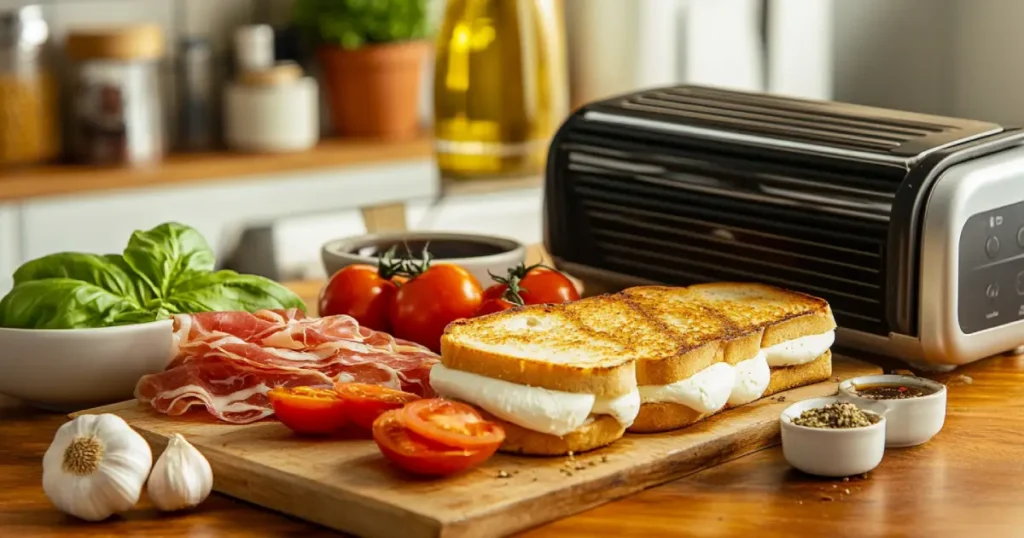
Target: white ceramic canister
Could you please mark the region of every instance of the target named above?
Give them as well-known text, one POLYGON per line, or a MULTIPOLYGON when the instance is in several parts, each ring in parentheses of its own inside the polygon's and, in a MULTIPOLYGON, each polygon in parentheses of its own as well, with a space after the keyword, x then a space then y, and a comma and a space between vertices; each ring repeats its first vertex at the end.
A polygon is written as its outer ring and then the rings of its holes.
POLYGON ((227 146, 236 151, 267 153, 304 151, 314 147, 319 139, 319 100, 317 82, 311 77, 303 76, 300 68, 293 63, 285 62, 266 70, 246 72, 239 79, 226 88, 224 112, 225 136, 227 146))

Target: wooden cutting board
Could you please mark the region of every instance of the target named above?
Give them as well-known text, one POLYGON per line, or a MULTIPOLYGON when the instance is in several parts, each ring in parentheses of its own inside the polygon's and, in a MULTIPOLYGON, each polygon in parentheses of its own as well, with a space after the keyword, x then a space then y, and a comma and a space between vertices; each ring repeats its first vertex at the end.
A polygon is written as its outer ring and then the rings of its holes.
POLYGON ((368 537, 501 536, 567 516, 654 485, 660 484, 779 443, 779 413, 794 401, 835 394, 839 379, 882 373, 878 367, 836 355, 833 380, 792 390, 719 414, 689 428, 670 433, 627 436, 609 447, 570 458, 534 458, 497 455, 480 467, 457 477, 430 480, 411 478, 388 465, 371 440, 299 438, 274 420, 239 426, 213 422, 204 412, 171 419, 133 401, 88 410, 81 413, 114 413, 121 416, 147 439, 158 456, 170 434, 181 433, 208 458, 214 472, 215 491, 332 528, 368 537))

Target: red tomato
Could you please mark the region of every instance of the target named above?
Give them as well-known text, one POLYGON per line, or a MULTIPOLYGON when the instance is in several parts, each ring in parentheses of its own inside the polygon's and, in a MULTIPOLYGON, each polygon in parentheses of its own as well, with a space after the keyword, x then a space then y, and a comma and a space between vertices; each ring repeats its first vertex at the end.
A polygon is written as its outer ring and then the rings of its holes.
POLYGON ((448 446, 469 449, 482 449, 500 445, 506 436, 502 427, 496 423, 486 420, 473 408, 465 404, 443 399, 434 399, 423 399, 407 404, 401 411, 401 419, 408 429, 419 435, 448 446))
POLYGON ((334 390, 328 389, 305 387, 288 388, 278 387, 268 392, 268 397, 277 418, 289 428, 298 433, 309 434, 329 434, 341 429, 347 422, 345 405, 334 390))
MULTIPOLYGON (((510 271, 510 276, 504 280, 516 279, 519 290, 519 294, 525 304, 565 303, 579 300, 579 293, 572 281, 560 272, 541 266, 535 266, 530 268, 521 267, 510 271)), ((484 300, 502 298, 508 289, 508 284, 500 282, 488 287, 483 294, 484 300)))
POLYGON ((393 336, 421 344, 439 353, 441 337, 446 326, 457 319, 472 317, 482 302, 480 285, 472 274, 459 266, 448 264, 439 264, 430 267, 420 274, 412 278, 399 289, 390 312, 390 319, 393 336))
POLYGON ((449 447, 413 432, 404 425, 401 416, 403 411, 393 410, 381 415, 373 424, 373 438, 384 456, 397 466, 411 473, 422 475, 439 476, 454 474, 476 466, 490 458, 498 448, 498 444, 478 449, 464 449, 449 447))
POLYGON ((319 296, 319 312, 320 316, 343 315, 352 316, 362 325, 372 329, 386 332, 390 330, 388 314, 398 290, 398 286, 405 278, 397 277, 387 280, 381 277, 376 267, 362 264, 357 264, 344 267, 333 275, 319 296))
POLYGON ((371 429, 375 419, 386 411, 401 408, 407 403, 420 399, 418 395, 388 388, 378 385, 355 383, 336 383, 335 392, 341 400, 346 403, 346 410, 349 420, 356 425, 367 430, 371 429))
POLYGON ((474 317, 480 316, 503 311, 504 311, 518 306, 502 298, 497 298, 493 299, 485 299, 481 305, 474 314, 474 317))

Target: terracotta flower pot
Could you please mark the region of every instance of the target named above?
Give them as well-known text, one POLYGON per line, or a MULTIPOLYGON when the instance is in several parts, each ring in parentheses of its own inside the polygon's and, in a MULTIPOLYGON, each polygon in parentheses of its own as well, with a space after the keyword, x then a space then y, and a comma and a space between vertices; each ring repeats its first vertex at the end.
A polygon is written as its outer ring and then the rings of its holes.
POLYGON ((366 46, 355 50, 346 50, 336 46, 321 46, 318 53, 322 67, 332 122, 336 133, 343 136, 395 139, 406 139, 416 137, 420 131, 418 112, 422 66, 429 48, 428 41, 413 41, 391 44, 366 46))

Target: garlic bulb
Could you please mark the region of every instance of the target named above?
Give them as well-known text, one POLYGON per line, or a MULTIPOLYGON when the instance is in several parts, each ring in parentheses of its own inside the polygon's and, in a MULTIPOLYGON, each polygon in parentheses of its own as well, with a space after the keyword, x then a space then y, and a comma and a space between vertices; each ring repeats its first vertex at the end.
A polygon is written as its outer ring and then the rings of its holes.
POLYGON ((211 466, 201 453, 179 434, 174 434, 169 440, 166 448, 153 467, 147 487, 147 493, 150 499, 157 508, 166 511, 171 511, 194 507, 203 501, 211 493, 213 480, 211 466))
POLYGON ((121 418, 113 414, 81 415, 60 427, 44 456, 43 465, 43 488, 46 495, 59 510, 88 521, 98 521, 131 508, 137 503, 152 464, 152 454, 147 442, 121 418))

